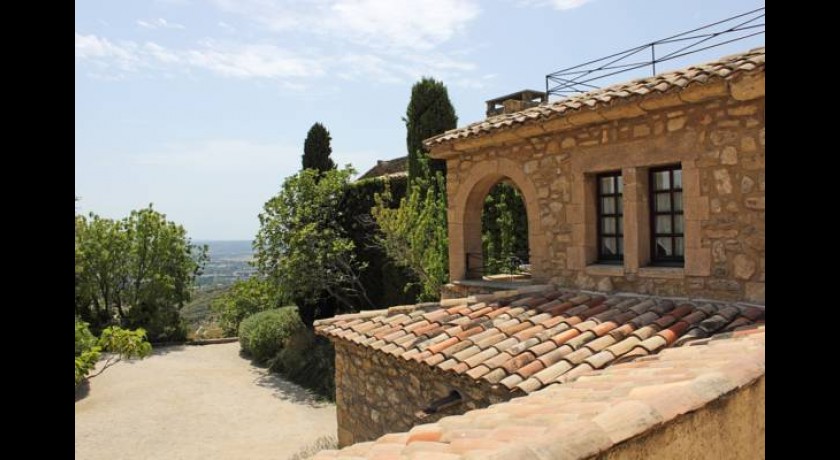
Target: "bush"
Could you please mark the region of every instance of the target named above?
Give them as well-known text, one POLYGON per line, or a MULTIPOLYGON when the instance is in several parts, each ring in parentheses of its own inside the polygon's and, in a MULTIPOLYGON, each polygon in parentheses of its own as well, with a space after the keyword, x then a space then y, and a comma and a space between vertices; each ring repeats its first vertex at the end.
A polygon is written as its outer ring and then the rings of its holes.
POLYGON ((83 322, 76 318, 75 328, 76 332, 75 383, 76 387, 85 380, 100 374, 109 367, 124 359, 141 359, 150 355, 152 348, 146 337, 146 331, 141 328, 133 331, 115 327, 105 328, 98 339, 89 332, 87 323, 83 322), (89 377, 89 373, 93 370, 100 358, 103 351, 110 353, 104 364, 97 373, 89 377))
POLYGON ((335 358, 333 345, 326 339, 316 335, 310 330, 305 328, 298 331, 291 336, 284 347, 271 362, 270 370, 281 374, 289 380, 310 390, 318 395, 331 401, 335 400, 334 362, 335 358))
POLYGON ((292 334, 304 328, 297 311, 296 307, 292 306, 263 311, 250 316, 241 322, 239 329, 239 338, 242 350, 257 362, 263 364, 267 363, 281 351, 292 334))
POLYGON ((261 311, 277 307, 280 297, 275 288, 266 280, 256 276, 243 281, 239 279, 219 297, 211 302, 210 307, 219 317, 219 323, 227 336, 234 336, 237 332, 241 322, 247 317, 261 311))
POLYGON ((86 377, 95 366, 100 357, 100 347, 96 346, 97 340, 90 331, 87 323, 76 318, 75 323, 75 385, 78 386, 86 377))

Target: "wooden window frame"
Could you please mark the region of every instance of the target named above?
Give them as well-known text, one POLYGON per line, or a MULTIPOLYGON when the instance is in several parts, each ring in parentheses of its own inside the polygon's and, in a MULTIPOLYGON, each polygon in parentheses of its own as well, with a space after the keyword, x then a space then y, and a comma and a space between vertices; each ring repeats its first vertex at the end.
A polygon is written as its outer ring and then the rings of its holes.
POLYGON ((662 266, 683 267, 685 263, 685 235, 684 194, 682 182, 682 164, 673 164, 649 169, 648 183, 650 224, 650 257, 651 265, 662 266), (657 256, 657 246, 656 242, 658 238, 670 238, 672 251, 675 252, 677 238, 682 238, 683 244, 681 256, 672 255, 663 257, 657 256), (657 233, 656 222, 658 216, 670 216, 671 222, 671 233, 657 233), (655 174, 668 170, 669 186, 667 190, 656 190, 655 174), (656 196, 669 194, 670 210, 666 212, 656 210, 656 196), (681 233, 676 233, 676 217, 679 215, 683 216, 683 228, 681 233), (674 174, 676 170, 680 171, 681 179, 680 188, 674 188, 674 174), (681 193, 680 210, 676 210, 674 193, 681 193))
POLYGON ((603 264, 623 264, 624 258, 624 244, 623 240, 624 234, 624 230, 623 195, 623 183, 622 170, 596 174, 596 201, 597 205, 596 220, 597 234, 596 238, 597 254, 597 262, 603 264), (603 254, 603 238, 616 238, 616 248, 619 253, 616 255, 603 254), (615 206, 614 213, 608 214, 604 213, 602 199, 611 197, 615 199, 615 206), (602 219, 611 217, 615 219, 615 233, 604 233, 602 219), (611 178, 613 182, 613 187, 614 193, 602 193, 601 180, 605 178, 611 178), (617 178, 622 180, 622 186, 619 190, 617 178), (619 219, 623 221, 619 226, 619 219))

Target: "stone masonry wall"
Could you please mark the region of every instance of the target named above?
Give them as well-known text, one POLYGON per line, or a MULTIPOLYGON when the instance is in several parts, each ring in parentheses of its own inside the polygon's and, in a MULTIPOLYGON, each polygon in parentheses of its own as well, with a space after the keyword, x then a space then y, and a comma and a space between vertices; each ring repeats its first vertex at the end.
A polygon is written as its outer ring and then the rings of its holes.
POLYGON ((610 291, 614 290, 666 296, 680 296, 764 303, 765 269, 765 104, 763 74, 761 79, 736 86, 723 84, 699 88, 692 99, 676 93, 642 101, 611 120, 608 112, 587 123, 552 131, 549 121, 538 127, 533 125, 472 140, 473 145, 432 155, 447 159, 450 232, 450 259, 453 281, 464 275, 460 264, 465 252, 475 251, 477 237, 475 211, 492 184, 507 176, 521 189, 528 211, 532 271, 536 281, 583 289, 610 291), (685 226, 685 266, 681 268, 649 267, 650 239, 648 168, 678 163, 682 165, 685 226), (596 234, 595 174, 621 169, 624 182, 625 258, 623 266, 597 265, 596 234))
POLYGON ((516 393, 494 390, 471 379, 438 370, 423 363, 418 363, 337 339, 335 343, 336 359, 336 398, 339 446, 343 447, 351 444, 375 439, 386 433, 407 431, 414 425, 433 422, 447 415, 461 414, 467 411, 510 399, 516 393), (461 403, 420 419, 416 414, 432 402, 449 394, 453 390, 458 391, 463 399, 461 403))

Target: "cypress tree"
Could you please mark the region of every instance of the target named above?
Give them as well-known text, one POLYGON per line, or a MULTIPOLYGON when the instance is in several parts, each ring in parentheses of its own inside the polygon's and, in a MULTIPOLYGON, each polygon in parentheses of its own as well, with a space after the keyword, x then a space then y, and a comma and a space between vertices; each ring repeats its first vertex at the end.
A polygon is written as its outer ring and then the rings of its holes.
MULTIPOLYGON (((450 102, 447 89, 443 82, 428 77, 424 77, 412 87, 411 98, 407 108, 406 117, 402 119, 406 124, 407 130, 408 168, 409 180, 411 180, 421 172, 421 168, 418 162, 419 155, 427 155, 427 151, 422 145, 422 141, 456 127, 457 119, 454 108, 450 102)), ((439 160, 432 160, 428 172, 433 176, 439 170, 445 175, 445 161, 439 160)))
POLYGON ((303 169, 315 169, 322 172, 337 168, 330 156, 332 151, 330 143, 331 137, 327 129, 321 123, 316 122, 309 130, 304 143, 304 153, 302 159, 302 163, 303 169))

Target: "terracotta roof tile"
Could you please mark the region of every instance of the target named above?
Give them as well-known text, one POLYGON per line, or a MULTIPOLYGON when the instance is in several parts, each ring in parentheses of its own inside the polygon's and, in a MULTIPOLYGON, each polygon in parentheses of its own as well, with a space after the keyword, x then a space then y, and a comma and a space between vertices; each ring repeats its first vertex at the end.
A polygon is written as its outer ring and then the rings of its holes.
POLYGON ((462 374, 469 378, 502 385, 513 390, 531 392, 553 383, 563 383, 597 369, 609 368, 614 364, 654 354, 661 350, 695 343, 713 334, 749 335, 764 315, 764 309, 728 304, 696 303, 618 294, 609 296, 558 289, 547 285, 542 292, 532 289, 527 292, 510 291, 498 296, 486 295, 345 315, 316 322, 316 332, 322 335, 422 363, 441 371, 462 374))
POLYGON ((525 380, 514 376, 506 382, 516 384, 520 390, 532 394, 483 409, 444 418, 433 424, 415 427, 408 433, 386 435, 375 441, 357 444, 340 450, 321 451, 315 458, 389 458, 380 455, 396 455, 400 458, 535 458, 535 451, 548 458, 586 458, 594 456, 614 445, 650 430, 675 417, 695 410, 740 387, 748 385, 764 375, 764 326, 754 326, 734 333, 720 334, 706 344, 676 348, 629 363, 593 370, 592 362, 600 353, 567 370, 568 362, 563 361, 525 380))

